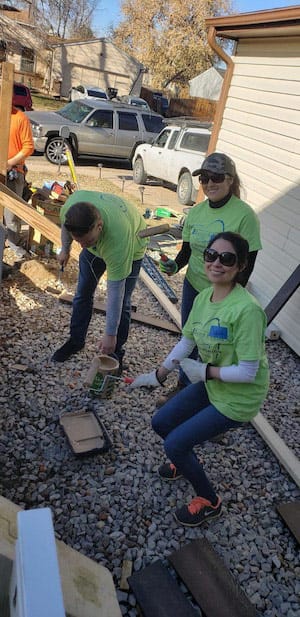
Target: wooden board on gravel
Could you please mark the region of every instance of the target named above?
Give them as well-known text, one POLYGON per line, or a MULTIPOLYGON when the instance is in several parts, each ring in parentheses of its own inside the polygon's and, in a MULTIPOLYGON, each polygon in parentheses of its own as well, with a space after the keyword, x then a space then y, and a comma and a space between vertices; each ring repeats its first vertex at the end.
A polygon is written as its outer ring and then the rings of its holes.
POLYGON ((244 593, 236 583, 220 557, 215 551, 210 543, 203 537, 200 539, 194 540, 177 551, 171 554, 168 558, 178 574, 191 593, 197 603, 204 612, 206 617, 257 617, 257 612, 244 593))
POLYGON ((130 586, 141 608, 144 617, 195 617, 199 615, 181 591, 177 583, 160 560, 158 560, 153 563, 142 570, 134 573, 128 580, 130 586))
POLYGON ((278 512, 296 539, 299 545, 300 543, 300 501, 284 503, 279 503, 276 507, 278 512))
MULTIPOLYGON (((180 334, 180 330, 176 325, 171 322, 167 320, 155 318, 151 316, 144 315, 140 313, 133 311, 131 315, 131 320, 160 329, 168 331, 172 333, 180 334)), ((95 300, 93 308, 96 312, 106 313, 106 306, 104 302, 100 302, 95 300)), ((71 304, 73 300, 74 296, 64 291, 59 297, 59 301, 65 302, 71 304)))

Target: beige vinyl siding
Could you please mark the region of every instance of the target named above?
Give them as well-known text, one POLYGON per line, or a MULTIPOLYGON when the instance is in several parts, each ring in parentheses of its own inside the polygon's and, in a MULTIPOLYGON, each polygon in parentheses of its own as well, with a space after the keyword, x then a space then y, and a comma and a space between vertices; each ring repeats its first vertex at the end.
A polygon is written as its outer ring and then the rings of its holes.
MULTIPOLYGON (((227 153, 234 159, 242 182, 242 196, 254 209, 260 218, 263 249, 259 254, 249 287, 265 307, 300 262, 300 69, 300 37, 279 37, 267 39, 241 39, 237 44, 236 54, 233 58, 234 70, 216 149, 227 153)), ((275 320, 275 325, 280 329, 283 340, 299 354, 300 350, 300 291, 298 290, 275 320)))

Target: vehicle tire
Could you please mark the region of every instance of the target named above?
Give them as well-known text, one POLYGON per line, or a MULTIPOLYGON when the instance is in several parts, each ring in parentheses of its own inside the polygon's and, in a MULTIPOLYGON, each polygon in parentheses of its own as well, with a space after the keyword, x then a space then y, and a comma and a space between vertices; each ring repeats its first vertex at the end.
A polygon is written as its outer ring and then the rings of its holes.
POLYGON ((193 198, 194 187, 191 175, 189 172, 184 172, 180 177, 178 181, 177 190, 177 195, 179 203, 183 205, 191 205, 194 203, 193 198))
POLYGON ((135 183, 140 184, 145 184, 147 180, 147 175, 145 172, 143 162, 140 156, 135 161, 133 167, 133 179, 135 183))
POLYGON ((67 164, 67 159, 65 154, 66 146, 71 147, 69 143, 65 140, 63 151, 61 156, 62 141, 62 137, 58 136, 49 139, 46 145, 45 151, 45 155, 47 159, 50 163, 58 165, 58 164, 65 165, 67 164))

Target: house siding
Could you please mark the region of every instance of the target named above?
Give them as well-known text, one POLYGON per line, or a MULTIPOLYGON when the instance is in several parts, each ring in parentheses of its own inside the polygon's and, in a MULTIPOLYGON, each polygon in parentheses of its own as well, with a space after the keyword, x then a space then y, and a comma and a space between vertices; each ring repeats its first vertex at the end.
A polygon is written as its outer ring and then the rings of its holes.
MULTIPOLYGON (((236 54, 233 58, 234 69, 216 149, 227 153, 234 159, 242 184, 242 196, 254 209, 260 218, 263 249, 259 253, 249 285, 250 289, 265 307, 300 262, 300 45, 300 37, 277 37, 268 39, 262 38, 242 39, 237 42, 236 54)), ((283 340, 299 354, 300 350, 300 293, 298 289, 275 320, 275 325, 280 329, 283 340)))

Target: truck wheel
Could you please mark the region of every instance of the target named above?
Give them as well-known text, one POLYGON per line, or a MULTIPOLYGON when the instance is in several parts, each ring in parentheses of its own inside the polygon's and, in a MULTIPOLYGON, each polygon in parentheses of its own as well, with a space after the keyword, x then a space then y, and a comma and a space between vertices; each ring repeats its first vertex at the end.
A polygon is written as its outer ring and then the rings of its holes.
POLYGON ((133 179, 135 183, 140 184, 145 184, 147 180, 147 175, 145 172, 143 162, 142 160, 139 156, 135 161, 133 167, 133 179))
POLYGON ((178 181, 177 190, 177 195, 179 203, 183 205, 191 205, 194 203, 193 198, 193 194, 194 188, 192 178, 189 172, 184 172, 180 177, 178 181))
MULTIPOLYGON (((63 165, 67 164, 67 161, 65 153, 66 147, 64 146, 62 151, 62 139, 60 136, 56 136, 49 139, 46 145, 45 152, 46 157, 49 162, 53 164, 59 164, 63 165)), ((65 141, 65 145, 71 146, 69 143, 65 141)))

